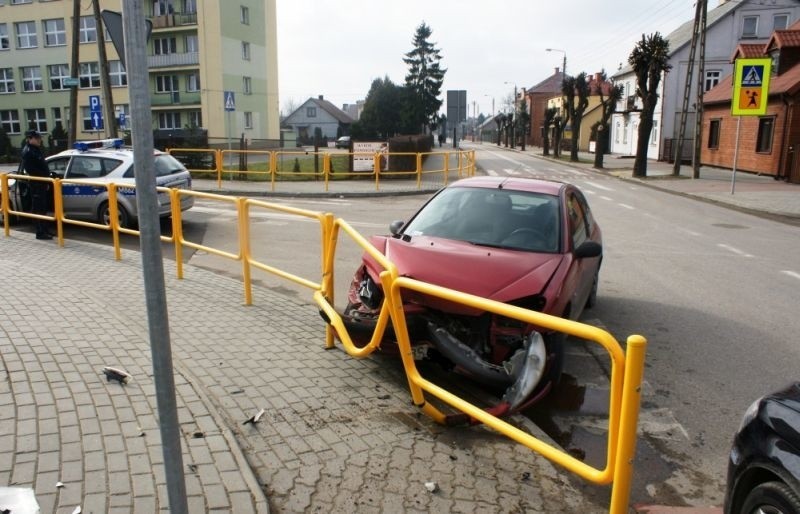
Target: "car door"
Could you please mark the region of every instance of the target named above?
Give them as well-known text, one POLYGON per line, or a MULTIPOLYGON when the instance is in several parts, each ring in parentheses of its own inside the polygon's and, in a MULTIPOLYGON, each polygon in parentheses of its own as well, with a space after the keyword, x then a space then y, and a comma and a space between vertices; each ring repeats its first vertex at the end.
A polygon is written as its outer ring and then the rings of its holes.
POLYGON ((103 176, 103 164, 100 157, 88 155, 74 155, 66 171, 64 183, 62 187, 64 198, 64 207, 65 215, 78 217, 91 218, 95 216, 95 207, 98 203, 98 197, 107 197, 105 187, 101 185, 86 184, 85 181, 97 179, 103 176), (77 180, 82 182, 70 182, 70 180, 77 180))
POLYGON ((583 243, 592 239, 593 229, 593 220, 588 209, 588 205, 583 196, 577 189, 569 188, 566 193, 565 199, 567 212, 567 228, 569 235, 570 245, 569 252, 573 255, 568 276, 572 293, 572 310, 571 315, 575 320, 579 317, 591 292, 593 282, 600 257, 579 259, 574 256, 575 250, 583 243))

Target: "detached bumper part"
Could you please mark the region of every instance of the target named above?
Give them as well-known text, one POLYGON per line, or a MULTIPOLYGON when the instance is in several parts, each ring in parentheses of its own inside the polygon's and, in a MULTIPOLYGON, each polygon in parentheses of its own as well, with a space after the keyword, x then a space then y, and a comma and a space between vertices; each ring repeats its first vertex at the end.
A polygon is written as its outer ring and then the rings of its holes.
POLYGON ((492 364, 484 360, 472 349, 441 327, 429 322, 428 328, 432 343, 442 355, 460 368, 467 374, 479 382, 494 387, 506 388, 500 405, 505 404, 503 411, 513 411, 528 401, 542 378, 546 367, 546 349, 543 337, 537 332, 532 332, 525 342, 523 347, 501 366, 492 364))

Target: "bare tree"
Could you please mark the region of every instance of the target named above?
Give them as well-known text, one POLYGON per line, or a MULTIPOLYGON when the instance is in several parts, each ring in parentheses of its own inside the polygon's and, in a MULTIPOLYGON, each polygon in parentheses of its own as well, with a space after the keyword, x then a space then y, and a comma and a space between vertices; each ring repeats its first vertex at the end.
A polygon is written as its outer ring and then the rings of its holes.
POLYGON ((578 151, 580 128, 583 116, 588 105, 588 99, 590 91, 590 87, 585 73, 582 72, 575 77, 567 76, 564 80, 562 86, 562 92, 565 98, 566 123, 567 121, 571 123, 571 141, 570 162, 579 162, 578 151))
POLYGON ((622 99, 623 93, 622 85, 618 84, 608 84, 607 73, 603 70, 599 75, 599 79, 594 86, 594 93, 600 96, 601 118, 596 127, 596 143, 594 161, 594 168, 603 169, 603 158, 608 146, 610 131, 610 127, 609 123, 618 103, 622 99))
POLYGON ((283 106, 281 110, 281 116, 288 116, 298 109, 300 105, 293 97, 289 97, 284 101, 283 106))
POLYGON ((669 43, 658 31, 648 36, 642 35, 642 39, 633 50, 629 57, 629 63, 633 68, 637 78, 636 94, 642 101, 642 109, 640 115, 637 146, 633 172, 633 177, 646 177, 647 155, 650 136, 653 126, 654 111, 659 97, 658 88, 662 74, 672 68, 668 63, 669 57, 669 43))

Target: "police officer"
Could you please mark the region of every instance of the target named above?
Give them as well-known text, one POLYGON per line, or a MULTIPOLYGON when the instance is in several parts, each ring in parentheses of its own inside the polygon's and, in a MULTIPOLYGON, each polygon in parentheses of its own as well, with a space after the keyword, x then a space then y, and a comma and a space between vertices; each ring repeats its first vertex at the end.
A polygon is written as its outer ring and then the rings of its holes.
MULTIPOLYGON (((29 130, 26 134, 26 144, 22 152, 22 166, 26 173, 34 177, 50 177, 50 172, 42 150, 42 135, 35 130, 29 130)), ((29 185, 31 196, 31 213, 44 215, 47 213, 49 182, 30 180, 29 185)), ((53 239, 53 235, 49 231, 45 220, 35 219, 36 239, 45 240, 53 239)))

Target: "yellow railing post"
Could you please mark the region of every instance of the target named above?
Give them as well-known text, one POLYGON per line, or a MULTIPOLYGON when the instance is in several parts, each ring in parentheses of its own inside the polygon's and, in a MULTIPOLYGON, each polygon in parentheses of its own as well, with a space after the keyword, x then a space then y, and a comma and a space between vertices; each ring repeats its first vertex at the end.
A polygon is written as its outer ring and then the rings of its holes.
POLYGON ((373 157, 373 168, 375 176, 376 191, 380 190, 379 184, 380 176, 380 154, 376 152, 373 157))
POLYGON ((417 185, 417 189, 421 188, 422 166, 422 153, 418 152, 416 155, 416 169, 417 185))
POLYGON ((271 191, 274 192, 275 190, 275 186, 277 171, 277 156, 278 152, 274 150, 271 154, 270 164, 271 186, 271 191))
POLYGON ((636 443, 638 418, 641 400, 641 391, 647 342, 645 338, 639 335, 631 335, 627 340, 623 384, 622 399, 616 458, 612 487, 611 503, 609 510, 609 514, 624 514, 628 511, 636 443))
POLYGON ((7 174, 0 174, 0 207, 2 211, 4 228, 5 237, 10 237, 9 203, 8 196, 9 192, 8 185, 8 178, 7 174))
POLYGON ((448 183, 449 175, 449 166, 450 162, 449 160, 450 156, 450 152, 445 152, 444 159, 444 183, 445 187, 448 183))
POLYGON ((183 279, 183 272, 182 251, 183 247, 182 218, 180 190, 172 188, 170 192, 172 227, 172 236, 175 254, 177 277, 179 279, 183 279))
POLYGON ((242 261, 242 266, 245 295, 245 305, 252 305, 252 288, 250 262, 251 258, 250 249, 249 224, 249 210, 246 197, 238 197, 236 202, 237 208, 239 227, 239 240, 240 254, 242 261))
POLYGON ((324 189, 327 193, 328 189, 330 175, 330 171, 331 157, 329 153, 325 152, 323 155, 323 165, 324 185, 324 189))
POLYGON ((222 176, 223 161, 222 154, 221 150, 217 149, 215 152, 215 159, 217 178, 217 182, 218 188, 221 188, 222 176))
POLYGON ((63 238, 63 221, 64 217, 63 208, 63 191, 61 179, 56 179, 53 181, 54 207, 54 215, 56 219, 56 233, 59 246, 63 247, 64 243, 63 238))
POLYGON ((115 255, 115 260, 121 260, 121 250, 119 242, 119 222, 118 218, 119 214, 119 210, 117 202, 117 185, 114 183, 109 183, 107 189, 108 193, 109 213, 109 222, 112 233, 112 237, 115 255))
MULTIPOLYGON (((335 288, 334 277, 335 253, 338 240, 338 229, 335 225, 334 215, 330 213, 323 214, 322 233, 323 244, 322 251, 322 278, 321 283, 323 296, 326 297, 331 305, 335 305, 335 288)), ((334 338, 335 328, 330 324, 326 324, 326 338, 325 345, 327 349, 331 349, 335 347, 334 338)))

